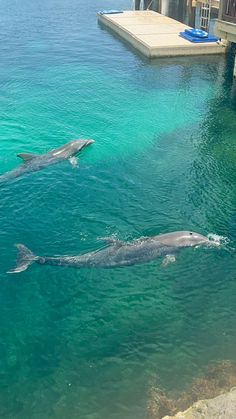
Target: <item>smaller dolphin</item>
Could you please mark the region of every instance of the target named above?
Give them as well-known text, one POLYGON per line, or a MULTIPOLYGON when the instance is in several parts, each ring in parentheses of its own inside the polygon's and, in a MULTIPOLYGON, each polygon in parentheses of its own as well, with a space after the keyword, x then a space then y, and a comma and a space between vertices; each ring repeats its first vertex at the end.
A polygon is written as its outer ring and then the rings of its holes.
POLYGON ((50 165, 56 164, 64 160, 69 160, 74 167, 77 163, 76 156, 81 150, 94 142, 94 140, 88 139, 78 139, 70 142, 58 148, 43 154, 21 153, 16 156, 23 160, 23 164, 17 168, 0 176, 0 183, 8 181, 21 176, 27 173, 37 171, 42 169, 50 165))
POLYGON ((35 262, 41 265, 65 266, 77 268, 110 268, 126 266, 148 262, 159 257, 164 257, 164 265, 175 261, 175 254, 181 249, 190 247, 209 246, 219 246, 219 244, 198 233, 187 231, 176 231, 178 232, 167 233, 152 237, 146 237, 128 242, 124 242, 110 238, 102 238, 108 245, 102 249, 75 256, 42 257, 34 255, 28 248, 21 244, 17 244, 18 254, 17 263, 17 267, 7 272, 10 273, 17 273, 26 270, 28 266, 35 262))

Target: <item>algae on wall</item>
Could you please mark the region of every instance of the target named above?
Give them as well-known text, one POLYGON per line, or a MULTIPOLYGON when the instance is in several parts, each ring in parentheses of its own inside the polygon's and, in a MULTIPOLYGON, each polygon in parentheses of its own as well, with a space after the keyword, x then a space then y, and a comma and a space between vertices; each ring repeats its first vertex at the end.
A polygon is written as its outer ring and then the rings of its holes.
MULTIPOLYGON (((236 386, 236 363, 227 360, 214 364, 210 364, 200 376, 194 379, 189 387, 181 394, 175 394, 174 391, 170 392, 167 392, 154 386, 150 389, 147 410, 147 419, 161 419, 166 415, 174 415, 178 412, 186 410, 194 403, 200 400, 215 398, 221 394, 229 391, 236 386)), ((236 391, 235 393, 235 403, 236 401, 236 391)), ((228 417, 224 419, 230 419, 228 417)))

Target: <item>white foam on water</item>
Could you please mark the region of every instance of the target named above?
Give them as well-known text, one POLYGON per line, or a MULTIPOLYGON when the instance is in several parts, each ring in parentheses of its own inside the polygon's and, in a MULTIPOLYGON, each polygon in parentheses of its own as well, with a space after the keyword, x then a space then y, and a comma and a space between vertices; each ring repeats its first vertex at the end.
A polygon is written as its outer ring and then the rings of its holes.
POLYGON ((222 245, 226 245, 231 241, 225 236, 221 236, 213 233, 209 233, 207 236, 208 239, 214 243, 214 245, 218 245, 218 246, 222 245))

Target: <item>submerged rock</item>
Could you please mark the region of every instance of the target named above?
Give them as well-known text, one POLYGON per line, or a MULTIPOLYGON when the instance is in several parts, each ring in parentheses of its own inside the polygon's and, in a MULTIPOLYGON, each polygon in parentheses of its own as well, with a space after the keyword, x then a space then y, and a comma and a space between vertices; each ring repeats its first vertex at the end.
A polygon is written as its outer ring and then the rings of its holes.
POLYGON ((153 385, 149 392, 149 396, 147 406, 147 419, 152 419, 175 418, 196 419, 203 418, 210 419, 214 417, 214 419, 236 419, 236 363, 228 360, 215 363, 210 363, 201 373, 198 377, 195 377, 185 390, 181 393, 167 392, 153 385), (223 401, 228 402, 225 398, 228 393, 228 401, 233 398, 229 405, 233 407, 233 415, 230 416, 230 410, 224 411, 223 404, 219 415, 210 415, 206 409, 210 402, 209 409, 213 408, 210 400, 218 400, 218 396, 224 395, 223 401), (177 413, 178 412, 185 412, 183 413, 177 413))
POLYGON ((233 388, 230 392, 220 395, 212 399, 201 400, 195 403, 189 408, 183 412, 180 412, 173 416, 166 416, 162 419, 236 419, 236 388, 233 388))

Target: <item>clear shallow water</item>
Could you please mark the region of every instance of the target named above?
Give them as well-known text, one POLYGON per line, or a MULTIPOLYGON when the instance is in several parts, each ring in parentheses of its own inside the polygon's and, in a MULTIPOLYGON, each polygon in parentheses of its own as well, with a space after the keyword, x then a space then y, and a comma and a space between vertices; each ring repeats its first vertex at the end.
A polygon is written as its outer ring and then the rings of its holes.
MULTIPOLYGON (((0 164, 2 173, 18 165, 17 152, 43 152, 80 136, 94 138, 97 142, 81 154, 79 168, 73 170, 67 162, 6 184, 0 191, 0 303, 1 344, 0 349, 0 417, 5 418, 123 418, 144 418, 149 387, 156 383, 170 389, 182 389, 208 361, 229 358, 235 360, 236 283, 235 268, 236 222, 235 215, 236 111, 235 88, 231 77, 232 61, 223 57, 203 57, 162 60, 151 64, 141 58, 96 23, 96 11, 108 7, 107 1, 73 1, 52 0, 40 2, 2 2, 0 33, 3 45, 0 52, 0 164), (10 276, 4 273, 14 265, 16 256, 14 243, 23 242, 39 255, 74 254, 100 247, 98 237, 112 234, 124 240, 180 229, 192 229, 205 234, 212 233, 227 237, 231 242, 226 248, 188 250, 180 254, 175 264, 162 269, 160 260, 144 265, 112 270, 78 270, 34 265, 20 275, 10 276)), ((109 2, 109 8, 129 7, 128 2, 109 2)))

